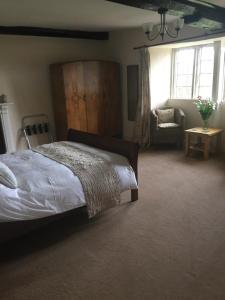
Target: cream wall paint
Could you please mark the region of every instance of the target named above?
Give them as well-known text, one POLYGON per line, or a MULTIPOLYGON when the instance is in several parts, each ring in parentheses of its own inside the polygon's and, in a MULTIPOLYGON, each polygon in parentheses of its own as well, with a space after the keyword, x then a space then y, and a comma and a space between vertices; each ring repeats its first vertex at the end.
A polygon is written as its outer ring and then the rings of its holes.
MULTIPOLYGON (((115 31, 110 34, 110 39, 108 43, 108 48, 109 48, 107 52, 111 54, 111 58, 117 61, 121 64, 122 80, 123 111, 123 127, 124 137, 129 140, 132 140, 133 136, 134 122, 128 121, 127 112, 127 92, 126 88, 127 86, 126 69, 127 65, 135 64, 139 64, 140 59, 138 50, 134 50, 133 48, 138 46, 159 44, 161 42, 160 38, 157 39, 150 43, 146 38, 145 34, 141 28, 135 29, 115 31)), ((190 38, 202 34, 201 30, 194 28, 184 27, 180 35, 180 39, 185 38, 190 38)), ((159 98, 159 104, 160 103, 164 102, 165 93, 162 99, 161 95, 159 98)), ((155 96, 153 100, 153 105, 158 102, 158 100, 155 96)), ((156 57, 158 50, 153 50, 156 57)), ((168 42, 169 40, 165 38, 165 42, 168 42)))
MULTIPOLYGON (((203 123, 199 113, 197 110, 193 100, 168 100, 168 105, 181 108, 184 112, 186 117, 185 120, 185 127, 188 128, 198 127, 202 125, 203 123)), ((222 128, 225 132, 225 104, 221 103, 216 111, 215 110, 209 120, 209 127, 222 128)), ((225 136, 223 133, 222 144, 222 149, 225 149, 225 136)))
POLYGON ((133 30, 128 30, 118 31, 110 33, 110 39, 108 43, 108 48, 109 48, 108 52, 110 53, 113 60, 118 61, 121 65, 121 70, 122 74, 121 78, 122 82, 122 88, 123 110, 123 134, 125 139, 131 140, 133 135, 133 126, 134 122, 128 121, 127 108, 127 75, 126 71, 127 65, 135 64, 139 65, 140 59, 138 50, 133 50, 133 47, 137 45, 145 42, 145 38, 144 34, 142 30, 135 29, 133 30))
POLYGON ((165 105, 167 101, 170 96, 170 86, 171 64, 171 57, 172 49, 168 48, 160 48, 154 47, 149 49, 150 53, 151 61, 151 75, 150 79, 151 95, 151 109, 165 105))
MULTIPOLYGON (((167 103, 168 105, 181 108, 184 112, 186 116, 185 125, 186 128, 190 128, 200 126, 203 124, 201 117, 198 111, 197 110, 193 100, 181 100, 169 99, 167 103)), ((210 117, 209 122, 209 127, 212 127, 221 128, 225 131, 225 103, 221 103, 216 111, 214 111, 212 116, 210 117)), ((223 148, 225 145, 225 137, 223 134, 223 148)))
POLYGON ((49 69, 49 65, 56 62, 71 61, 81 59, 107 59, 106 46, 106 41, 77 40, 56 38, 34 37, 0 36, 0 94, 6 94, 8 102, 13 102, 9 109, 9 115, 11 122, 11 128, 13 139, 13 151, 24 147, 24 141, 20 137, 21 120, 24 115, 39 113, 48 113, 53 126, 53 115, 49 69))
MULTIPOLYGON (((218 65, 219 70, 218 71, 220 75, 219 76, 219 95, 217 100, 218 100, 220 104, 219 104, 218 108, 209 119, 209 126, 219 128, 221 128, 225 130, 225 104, 223 94, 225 84, 224 79, 225 81, 224 66, 225 44, 225 38, 223 38, 221 44, 221 55, 220 62, 218 65)), ((199 126, 202 124, 202 120, 197 110, 193 100, 191 100, 169 99, 167 103, 167 104, 175 107, 179 107, 183 110, 186 115, 186 128, 190 128, 194 127, 199 126)), ((225 135, 223 135, 223 148, 225 148, 225 135)))
MULTIPOLYGON (((56 62, 71 61, 81 59, 105 59, 117 61, 121 64, 122 82, 123 110, 123 125, 124 137, 132 140, 134 123, 127 120, 127 97, 126 66, 132 64, 139 64, 139 51, 132 48, 148 43, 142 29, 134 29, 129 30, 115 31, 111 33, 109 41, 99 41, 37 37, 5 36, 0 36, 0 94, 6 94, 8 102, 15 102, 10 108, 9 113, 13 138, 13 150, 19 149, 24 147, 24 141, 20 137, 21 120, 24 115, 44 112, 48 114, 52 125, 54 125, 49 71, 49 65, 56 62)), ((158 88, 151 86, 155 95, 152 101, 153 105, 164 102, 168 90, 160 87, 159 88, 160 93, 156 92, 158 88)), ((189 37, 200 34, 198 30, 189 30, 185 28, 181 37, 189 37)), ((159 50, 152 48, 152 58, 160 59, 159 50)), ((161 65, 162 69, 164 64, 162 61, 161 65)), ((160 40, 155 41, 157 44, 160 40)), ((154 71, 154 63, 152 68, 154 71)), ((169 51, 164 49, 165 52, 169 51)))

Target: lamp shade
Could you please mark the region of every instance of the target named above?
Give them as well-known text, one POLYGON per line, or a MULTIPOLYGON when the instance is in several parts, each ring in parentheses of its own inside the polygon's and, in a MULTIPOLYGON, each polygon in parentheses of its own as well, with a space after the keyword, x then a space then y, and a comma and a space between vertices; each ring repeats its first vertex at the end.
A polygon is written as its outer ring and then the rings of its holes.
POLYGON ((167 23, 166 16, 168 9, 164 7, 160 7, 158 10, 158 14, 160 15, 160 23, 152 24, 154 23, 146 23, 142 25, 143 30, 147 36, 148 40, 152 41, 153 40, 160 36, 161 36, 162 40, 163 40, 165 35, 167 35, 171 38, 177 38, 180 31, 183 28, 184 24, 184 18, 178 18, 173 21, 167 23))
POLYGON ((146 33, 152 32, 153 30, 154 24, 152 23, 146 23, 142 25, 143 31, 146 33))
POLYGON ((174 23, 175 28, 180 30, 181 29, 183 28, 184 24, 184 19, 182 18, 178 18, 174 23))

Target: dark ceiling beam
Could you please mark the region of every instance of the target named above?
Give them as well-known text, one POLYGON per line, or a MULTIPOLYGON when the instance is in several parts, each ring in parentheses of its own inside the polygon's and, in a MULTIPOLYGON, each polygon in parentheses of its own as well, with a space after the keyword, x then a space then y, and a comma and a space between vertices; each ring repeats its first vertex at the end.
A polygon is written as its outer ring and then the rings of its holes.
POLYGON ((0 26, 0 34, 11 35, 35 36, 50 37, 66 38, 79 39, 103 40, 108 40, 109 36, 109 32, 93 32, 85 31, 69 30, 61 29, 41 28, 37 27, 15 26, 0 26))
POLYGON ((191 24, 195 22, 199 22, 197 21, 201 20, 202 16, 199 12, 195 12, 197 13, 186 15, 185 14, 184 20, 185 24, 191 24))
MULTIPOLYGON (((193 2, 189 0, 173 0, 169 1, 151 0, 108 0, 108 1, 126 5, 143 9, 156 11, 160 6, 166 6, 170 11, 170 9, 174 11, 181 12, 183 11, 185 17, 185 11, 188 11, 188 8, 193 8, 194 10, 193 15, 196 22, 197 14, 200 20, 200 16, 204 18, 225 24, 225 8, 214 4, 212 4, 208 1, 203 1, 199 0, 198 2, 193 2)), ((190 17, 186 19, 191 23, 192 21, 189 13, 186 14, 190 17)))
POLYGON ((121 0, 115 1, 107 0, 105 1, 114 2, 120 4, 121 4, 134 7, 143 9, 147 9, 152 10, 152 9, 157 10, 157 9, 160 5, 159 6, 159 1, 153 0, 148 1, 144 0, 121 0))
POLYGON ((220 31, 215 34, 204 34, 196 36, 195 36, 192 38, 186 38, 175 40, 158 43, 154 44, 144 45, 132 48, 135 50, 144 48, 148 48, 165 45, 178 44, 178 43, 191 42, 191 41, 195 42, 204 40, 212 38, 219 38, 224 36, 225 35, 225 31, 220 31))
POLYGON ((207 18, 207 19, 223 23, 225 23, 225 9, 224 7, 220 7, 213 4, 210 4, 211 6, 212 7, 205 5, 205 1, 202 2, 202 4, 199 2, 194 2, 187 0, 176 0, 172 2, 174 2, 183 4, 188 6, 193 7, 203 16, 201 17, 207 18))

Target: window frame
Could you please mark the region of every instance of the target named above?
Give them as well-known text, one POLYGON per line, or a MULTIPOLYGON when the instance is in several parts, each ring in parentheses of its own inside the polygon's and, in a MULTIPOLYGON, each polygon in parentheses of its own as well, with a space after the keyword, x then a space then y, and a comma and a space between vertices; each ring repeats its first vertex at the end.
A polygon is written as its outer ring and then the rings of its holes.
POLYGON ((225 101, 225 51, 223 54, 223 64, 222 79, 222 99, 220 100, 225 101))
POLYGON ((197 83, 197 73, 199 65, 199 60, 198 58, 200 50, 205 47, 213 47, 214 51, 213 62, 212 83, 212 92, 210 97, 212 100, 213 94, 214 96, 217 92, 216 93, 215 89, 219 88, 215 86, 215 77, 216 79, 215 72, 218 72, 217 71, 215 67, 215 60, 216 50, 215 43, 206 43, 208 44, 203 44, 191 46, 175 48, 172 49, 171 70, 171 76, 170 95, 170 99, 179 100, 194 100, 196 99, 198 95, 196 95, 197 83), (194 59, 193 64, 192 81, 191 94, 191 98, 179 98, 175 97, 175 84, 176 64, 176 52, 177 52, 182 49, 194 49, 194 59))

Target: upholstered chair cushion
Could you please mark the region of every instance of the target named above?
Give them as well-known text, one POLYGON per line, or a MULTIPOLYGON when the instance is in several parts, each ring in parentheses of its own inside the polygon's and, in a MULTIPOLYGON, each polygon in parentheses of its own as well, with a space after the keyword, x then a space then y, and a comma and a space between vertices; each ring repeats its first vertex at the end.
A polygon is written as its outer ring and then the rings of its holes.
POLYGON ((175 128, 180 127, 180 125, 176 123, 162 123, 158 124, 158 127, 163 128, 175 128))
POLYGON ((158 116, 158 122, 159 124, 164 123, 174 123, 174 108, 169 108, 167 109, 157 109, 156 112, 158 116))

